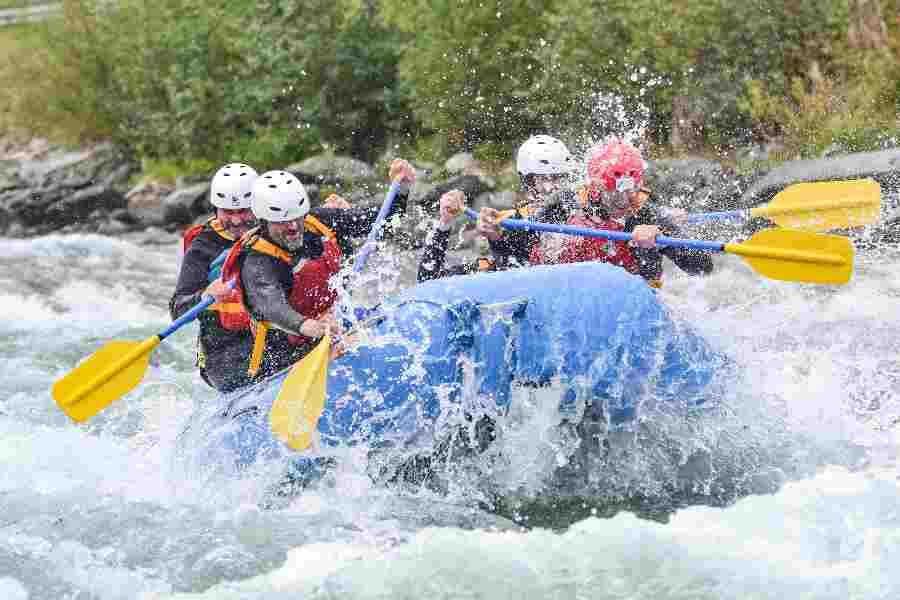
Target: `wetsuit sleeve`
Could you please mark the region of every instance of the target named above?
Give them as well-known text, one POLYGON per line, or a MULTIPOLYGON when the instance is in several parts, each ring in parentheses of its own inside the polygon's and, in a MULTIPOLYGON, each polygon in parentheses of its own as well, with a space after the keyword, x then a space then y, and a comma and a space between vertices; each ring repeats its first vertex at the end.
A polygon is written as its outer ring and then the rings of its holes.
POLYGON ((447 250, 449 243, 450 229, 443 230, 438 227, 434 227, 427 236, 425 242, 425 246, 419 264, 417 276, 417 281, 420 282, 443 277, 442 272, 447 250))
MULTIPOLYGON (((664 247, 659 249, 660 254, 670 259, 683 271, 692 275, 708 274, 712 272, 713 266, 712 258, 708 252, 688 248, 664 247)), ((641 215, 638 224, 650 224, 658 226, 666 236, 680 238, 684 236, 681 230, 675 223, 655 210, 648 210, 646 215, 641 215)))
POLYGON ((423 253, 418 267, 417 281, 421 282, 444 277, 469 274, 478 271, 478 263, 471 263, 444 268, 445 258, 449 243, 450 233, 449 229, 445 231, 435 227, 427 236, 423 253))
POLYGON ((285 290, 280 280, 279 270, 282 268, 277 259, 256 253, 250 253, 245 259, 240 271, 241 283, 248 309, 254 319, 267 321, 277 328, 294 335, 301 335, 300 328, 306 319, 290 306, 285 290))
POLYGON ((183 258, 175 290, 169 304, 170 314, 173 320, 178 318, 202 301, 202 294, 208 285, 208 272, 210 264, 224 249, 221 245, 214 244, 205 236, 201 234, 194 239, 183 258))
MULTIPOLYGON (((311 214, 326 226, 333 230, 339 238, 345 238, 364 237, 368 235, 377 217, 380 207, 348 209, 326 208, 319 207, 311 210, 311 214)), ((405 213, 409 197, 408 193, 398 193, 385 220, 389 220, 395 215, 405 213)))
POLYGON ((502 265, 508 265, 512 260, 522 265, 529 265, 529 259, 532 246, 538 242, 539 238, 535 233, 518 230, 504 231, 501 237, 496 240, 489 240, 490 248, 497 264, 502 265))
MULTIPOLYGON (((500 239, 489 243, 497 265, 508 265, 510 259, 514 259, 521 265, 528 265, 530 261, 531 251, 534 245, 540 243, 540 233, 518 230, 505 231, 500 239)), ((568 215, 568 209, 566 205, 567 196, 558 193, 550 202, 536 213, 533 218, 536 222, 555 224, 565 223, 568 215)))

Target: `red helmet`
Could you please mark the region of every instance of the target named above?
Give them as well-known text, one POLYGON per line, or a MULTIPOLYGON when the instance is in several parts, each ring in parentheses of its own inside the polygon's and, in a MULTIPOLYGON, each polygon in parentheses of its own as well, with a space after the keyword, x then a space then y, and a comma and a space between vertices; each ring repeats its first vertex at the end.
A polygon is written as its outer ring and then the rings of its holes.
POLYGON ((640 187, 645 165, 640 152, 633 146, 616 138, 612 138, 602 144, 596 146, 591 150, 587 165, 587 172, 591 183, 602 186, 605 190, 622 192, 636 190, 640 187))

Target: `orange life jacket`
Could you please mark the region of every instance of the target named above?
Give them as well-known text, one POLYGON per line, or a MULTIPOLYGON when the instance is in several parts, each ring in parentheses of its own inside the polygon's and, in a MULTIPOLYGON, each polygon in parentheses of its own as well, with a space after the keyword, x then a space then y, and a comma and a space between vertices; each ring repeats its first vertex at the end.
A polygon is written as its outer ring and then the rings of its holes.
MULTIPOLYGON (((259 236, 258 230, 251 230, 232 248, 223 266, 223 279, 228 280, 234 279, 236 292, 243 300, 243 291, 240 276, 241 254, 252 250, 278 259, 293 267, 293 280, 287 302, 304 317, 316 319, 329 310, 337 299, 337 291, 330 286, 329 279, 340 270, 341 251, 333 232, 313 216, 307 215, 304 220, 305 228, 326 238, 321 256, 303 261, 295 266, 293 257, 284 250, 259 236)), ((253 320, 255 332, 254 347, 248 371, 251 376, 255 376, 261 366, 267 333, 271 326, 270 322, 253 320)), ((311 342, 309 337, 288 334, 288 342, 294 345, 302 345, 311 342)))
MULTIPOLYGON (((228 331, 240 331, 247 330, 250 325, 250 319, 242 304, 240 293, 234 288, 226 297, 224 301, 212 304, 207 310, 217 312, 221 326, 228 331)), ((183 252, 186 253, 194 240, 207 225, 218 235, 225 240, 234 242, 235 238, 221 225, 217 218, 213 217, 204 224, 196 225, 185 232, 183 238, 183 252)))

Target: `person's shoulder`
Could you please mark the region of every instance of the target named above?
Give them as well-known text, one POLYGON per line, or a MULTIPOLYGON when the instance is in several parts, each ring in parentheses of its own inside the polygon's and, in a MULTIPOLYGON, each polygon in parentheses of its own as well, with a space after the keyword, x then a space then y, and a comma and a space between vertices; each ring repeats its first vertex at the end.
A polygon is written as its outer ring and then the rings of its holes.
POLYGON ((218 254, 232 245, 232 242, 223 238, 217 233, 207 224, 199 226, 199 230, 189 232, 190 238, 188 241, 185 253, 218 254))

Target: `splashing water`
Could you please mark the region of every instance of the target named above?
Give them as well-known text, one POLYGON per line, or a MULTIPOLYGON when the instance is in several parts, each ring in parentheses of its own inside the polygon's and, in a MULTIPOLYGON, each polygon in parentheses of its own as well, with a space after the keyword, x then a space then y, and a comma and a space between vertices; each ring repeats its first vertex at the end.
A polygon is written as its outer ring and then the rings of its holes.
MULTIPOLYGON (((71 424, 53 405, 49 385, 109 339, 143 339, 168 325, 166 305, 177 275, 177 245, 146 247, 100 236, 50 236, 33 240, 0 240, 0 342, 0 598, 113 598, 480 597, 783 598, 891 598, 900 593, 900 580, 892 566, 900 553, 896 423, 900 416, 900 286, 894 274, 900 263, 900 252, 888 250, 859 257, 853 283, 837 289, 764 281, 739 261, 723 257, 713 276, 697 280, 669 271, 661 300, 739 364, 716 409, 694 418, 661 420, 606 434, 603 452, 579 441, 580 432, 559 423, 585 410, 583 397, 564 407, 565 388, 516 389, 508 424, 488 458, 448 470, 446 494, 422 488, 409 492, 374 485, 366 472, 366 453, 358 449, 323 483, 280 507, 262 508, 270 472, 235 480, 195 481, 171 466, 176 436, 196 408, 215 406, 215 398, 192 369, 196 326, 187 327, 158 347, 142 386, 84 425, 71 424), (560 528, 524 530, 505 517, 476 508, 484 491, 499 501, 498 512, 519 522, 560 528)), ((417 256, 383 252, 371 258, 369 283, 354 282, 354 299, 367 303, 410 283, 417 256)))

